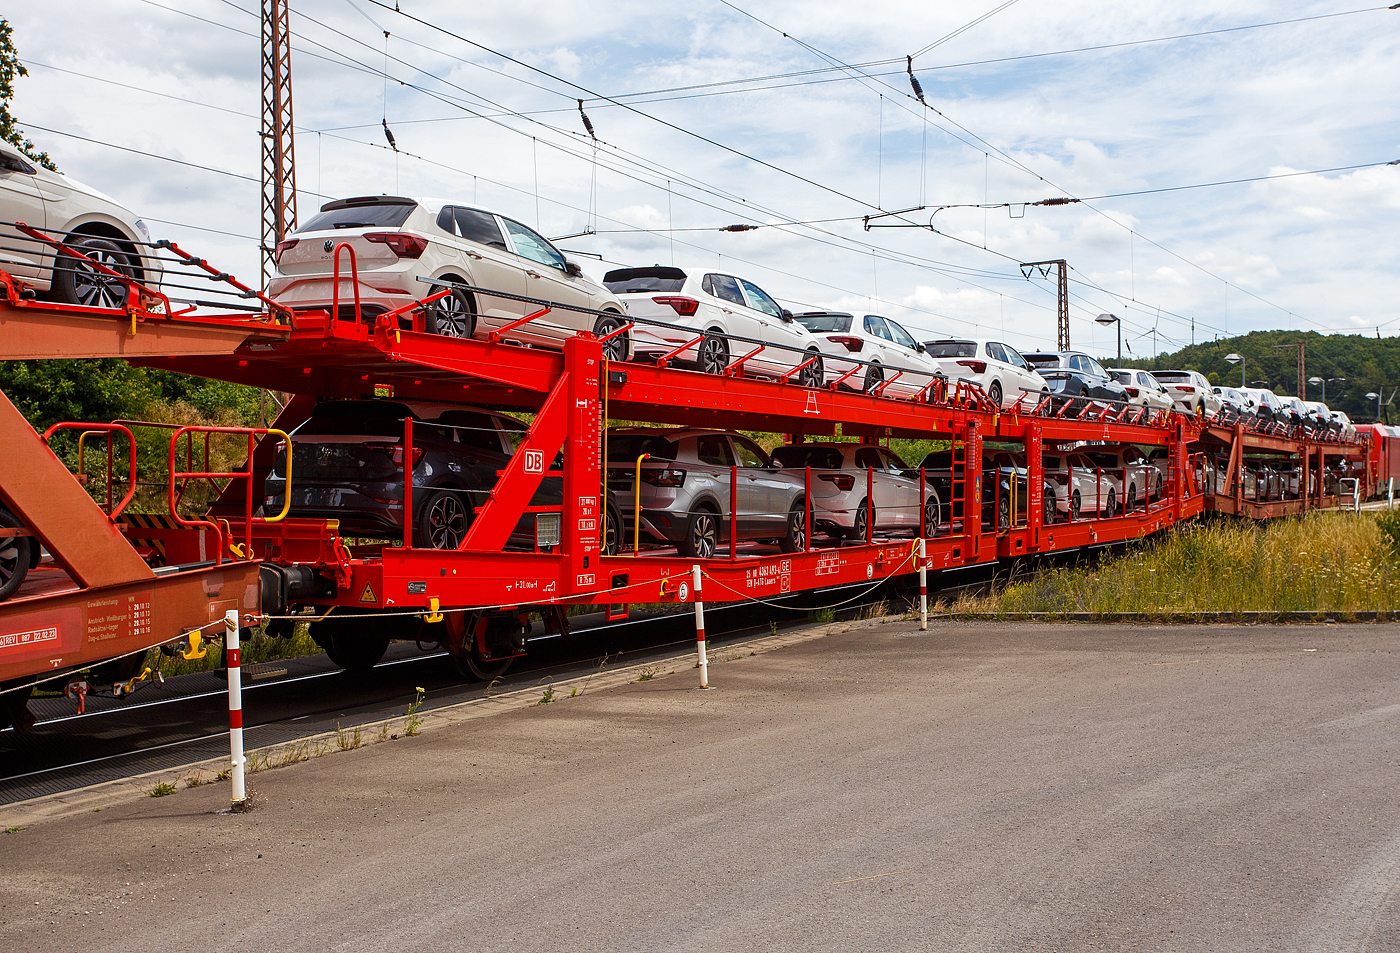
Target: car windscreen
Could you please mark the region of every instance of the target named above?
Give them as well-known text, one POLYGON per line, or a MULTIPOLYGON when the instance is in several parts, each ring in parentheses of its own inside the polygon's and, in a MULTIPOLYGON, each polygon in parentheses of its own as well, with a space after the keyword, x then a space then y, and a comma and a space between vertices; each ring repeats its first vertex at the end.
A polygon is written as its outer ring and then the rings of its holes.
POLYGON ((1042 456, 1043 466, 1045 470, 1055 471, 1061 469, 1062 465, 1060 457, 1054 456, 1042 456))
POLYGON ((853 316, 845 314, 816 314, 812 315, 796 315, 796 321, 812 333, 830 332, 839 333, 845 333, 851 330, 853 316))
POLYGON ((1099 467, 1107 469, 1116 469, 1120 467, 1120 463, 1114 455, 1102 452, 1090 452, 1086 455, 1099 467))
POLYGON ((1134 384, 1132 372, 1120 370, 1109 370, 1109 375, 1113 380, 1126 385, 1134 384))
POLYGON ((841 469, 843 463, 843 454, 839 449, 828 447, 783 446, 775 449, 770 457, 783 468, 841 469))
POLYGON ((296 231, 302 232, 363 227, 381 227, 396 228, 402 225, 417 206, 413 204, 366 204, 366 205, 342 207, 320 213, 296 231))
POLYGON ((403 420, 409 416, 417 418, 404 404, 385 401, 337 401, 322 403, 316 407, 311 418, 293 432, 298 436, 361 435, 387 437, 402 437, 404 432, 403 420))
POLYGON ((676 460, 677 443, 658 435, 628 434, 608 434, 607 459, 609 464, 635 464, 639 455, 649 454, 652 460, 676 460))
POLYGON ((1055 369, 1060 367, 1060 359, 1058 355, 1050 354, 1027 354, 1023 356, 1032 367, 1039 369, 1043 368, 1050 369, 1055 369))
POLYGON ((1165 382, 1170 381, 1191 383, 1191 378, 1189 372, 1179 371, 1153 371, 1152 374, 1159 382, 1165 382))
POLYGON ((681 291, 687 275, 679 269, 671 267, 642 268, 616 269, 605 274, 603 285, 615 294, 655 292, 672 293, 681 291))
POLYGON ((930 341, 924 343, 928 355, 933 358, 971 358, 976 356, 977 346, 975 342, 969 341, 930 341))

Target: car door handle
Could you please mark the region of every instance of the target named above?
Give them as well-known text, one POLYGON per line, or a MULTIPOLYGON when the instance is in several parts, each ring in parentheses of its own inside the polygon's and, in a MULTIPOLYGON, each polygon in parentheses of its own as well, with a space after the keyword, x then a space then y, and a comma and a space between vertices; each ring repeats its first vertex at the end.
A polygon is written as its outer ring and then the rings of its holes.
POLYGON ((484 257, 477 253, 470 251, 465 251, 465 254, 470 258, 476 260, 480 260, 484 257))
POLYGON ((726 308, 722 308, 722 313, 727 314, 733 314, 734 312, 730 309, 726 308))
POLYGON ((526 274, 530 277, 538 279, 542 277, 539 273, 531 270, 527 270, 526 274))

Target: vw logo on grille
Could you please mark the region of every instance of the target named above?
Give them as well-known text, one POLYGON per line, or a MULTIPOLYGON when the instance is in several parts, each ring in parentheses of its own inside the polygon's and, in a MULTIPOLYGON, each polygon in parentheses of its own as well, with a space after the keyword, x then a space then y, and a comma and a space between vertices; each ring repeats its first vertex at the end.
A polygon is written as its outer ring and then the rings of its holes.
POLYGON ((319 449, 318 462, 321 465, 328 465, 331 460, 331 448, 323 446, 319 449))
POLYGON ((326 253, 330 253, 333 249, 334 245, 333 241, 330 239, 326 239, 323 245, 323 249, 326 253))

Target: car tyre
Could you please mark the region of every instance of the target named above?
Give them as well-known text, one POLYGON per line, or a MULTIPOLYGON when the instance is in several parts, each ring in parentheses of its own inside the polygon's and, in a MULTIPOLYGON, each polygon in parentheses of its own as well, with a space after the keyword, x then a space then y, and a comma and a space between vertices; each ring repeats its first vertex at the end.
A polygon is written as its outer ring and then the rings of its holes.
POLYGON ((924 503, 924 526, 923 531, 926 538, 934 538, 939 536, 941 512, 941 502, 935 491, 929 490, 924 503))
POLYGON ((1125 506, 1125 512, 1131 514, 1136 512, 1137 503, 1136 486, 1130 486, 1126 497, 1125 506))
POLYGON ((1057 515, 1057 508, 1056 497, 1053 489, 1047 487, 1044 492, 1042 519, 1043 525, 1050 526, 1055 523, 1057 515))
POLYGON ((879 363, 872 363, 867 368, 864 383, 864 393, 872 393, 885 379, 883 369, 879 363))
MULTIPOLYGON (((470 295, 459 289, 453 289, 450 294, 428 305, 425 310, 424 328, 427 333, 449 337, 469 339, 473 337, 476 329, 476 312, 470 295)), ((430 294, 444 290, 444 286, 431 286, 430 294)), ((449 280, 458 280, 449 276, 449 280)))
POLYGON ((704 373, 717 376, 723 374, 729 363, 729 350, 727 341, 717 329, 710 329, 700 344, 697 363, 700 370, 704 373))
POLYGON ((678 550, 683 557, 705 559, 712 558, 717 550, 720 532, 718 514, 710 507, 701 507, 692 512, 687 523, 685 536, 678 544, 678 550))
POLYGON ((779 546, 782 551, 788 553, 795 553, 804 551, 806 547, 806 518, 804 501, 799 498, 792 506, 787 516, 786 524, 787 532, 779 541, 779 546))
POLYGON ((1003 393, 1002 386, 999 381, 993 380, 988 389, 988 395, 990 400, 997 409, 1002 409, 1003 393))
MULTIPOLYGON (((37 551, 37 539, 25 535, 0 539, 0 601, 7 599, 21 587, 34 561, 33 556, 37 551)), ((8 509, 0 507, 0 527, 14 529, 22 526, 22 522, 8 509)))
POLYGON ((798 383, 802 386, 813 388, 821 387, 825 381, 824 362, 817 350, 813 349, 806 352, 804 361, 815 357, 813 363, 802 369, 797 378, 798 383))
MULTIPOLYGON (((627 361, 630 351, 630 331, 624 331, 602 344, 603 358, 611 362, 627 361)), ((626 323, 622 315, 613 313, 599 318, 595 323, 593 331, 594 335, 600 338, 615 331, 626 323)))
POLYGON ((442 489, 429 492, 421 502, 415 500, 413 542, 415 547, 442 550, 454 550, 460 547, 474 516, 469 502, 461 491, 449 489, 442 489))
POLYGON ((1068 518, 1071 523, 1080 519, 1082 504, 1082 499, 1080 491, 1076 489, 1071 496, 1068 518))
POLYGON ((1110 488, 1108 492, 1107 501, 1107 507, 1106 511, 1108 516, 1111 517, 1118 515, 1117 510, 1116 492, 1114 488, 1110 488))
POLYGON ((620 549, 624 528, 620 512, 617 506, 609 500, 606 506, 606 515, 604 525, 600 527, 600 550, 603 555, 617 555, 620 549))
MULTIPOLYGON (((130 289, 122 279, 99 271, 86 262, 60 253, 54 265, 53 278, 54 295, 59 301, 76 305, 118 309, 124 307, 130 289)), ((135 277, 135 270, 127 254, 111 239, 94 236, 73 236, 66 241, 68 246, 101 264, 128 277, 135 277)))
MULTIPOLYGON (((848 534, 849 539, 857 541, 865 541, 867 537, 867 526, 870 521, 870 517, 874 514, 874 508, 870 506, 868 498, 862 498, 855 512, 852 527, 848 534)), ((878 518, 873 521, 874 525, 878 526, 878 518)), ((873 533, 868 534, 873 538, 873 533)))
POLYGON ((998 504, 998 532, 1005 532, 1010 530, 1012 522, 1011 503, 1008 495, 1004 494, 999 497, 998 504))

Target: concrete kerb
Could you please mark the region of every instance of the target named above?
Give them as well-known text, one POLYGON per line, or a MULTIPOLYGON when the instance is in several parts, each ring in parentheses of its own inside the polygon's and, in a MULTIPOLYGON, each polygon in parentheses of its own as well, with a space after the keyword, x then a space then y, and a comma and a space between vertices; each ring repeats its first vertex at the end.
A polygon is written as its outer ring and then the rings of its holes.
POLYGON ((946 621, 1061 622, 1184 624, 1261 624, 1371 623, 1390 622, 1400 619, 1400 613, 1384 610, 1334 611, 1184 611, 1158 610, 1151 611, 1107 612, 930 612, 930 617, 946 621))
MULTIPOLYGON (((61 793, 45 795, 0 807, 0 827, 24 827, 148 797, 151 789, 161 782, 176 784, 177 790, 185 778, 194 775, 209 783, 231 766, 228 755, 100 783, 61 793)), ((693 652, 596 672, 559 681, 539 683, 414 714, 419 734, 511 711, 535 707, 546 687, 554 686, 553 704, 569 699, 569 688, 579 688, 580 694, 632 684, 646 669, 654 673, 649 681, 669 676, 658 672, 684 665, 687 672, 696 657, 693 652)), ((246 754, 250 774, 341 752, 337 738, 360 729, 363 748, 378 743, 381 732, 402 736, 407 712, 389 718, 310 735, 291 741, 249 750, 246 754)), ((818 626, 726 644, 714 651, 711 661, 727 662, 820 638, 864 623, 853 622, 818 626)), ((903 618, 897 615, 883 620, 870 620, 869 625, 903 618)))

